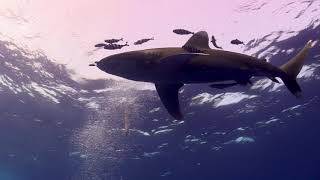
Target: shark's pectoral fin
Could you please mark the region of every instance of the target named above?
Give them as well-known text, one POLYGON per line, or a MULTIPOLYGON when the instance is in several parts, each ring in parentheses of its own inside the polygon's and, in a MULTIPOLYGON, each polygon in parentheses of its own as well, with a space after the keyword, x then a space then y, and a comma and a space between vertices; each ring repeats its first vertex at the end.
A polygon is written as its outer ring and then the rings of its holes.
POLYGON ((179 120, 183 118, 183 116, 180 110, 179 100, 178 95, 178 93, 179 89, 184 85, 181 83, 177 83, 179 84, 155 84, 156 89, 163 104, 171 116, 175 117, 174 118, 179 120))

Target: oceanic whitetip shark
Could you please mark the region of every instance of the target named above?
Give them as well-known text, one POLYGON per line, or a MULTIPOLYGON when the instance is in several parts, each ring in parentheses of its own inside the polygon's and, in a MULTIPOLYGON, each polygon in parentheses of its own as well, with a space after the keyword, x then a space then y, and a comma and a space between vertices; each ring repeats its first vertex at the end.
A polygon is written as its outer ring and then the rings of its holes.
POLYGON ((216 83, 209 86, 221 89, 239 84, 242 85, 251 84, 250 78, 254 76, 263 76, 268 78, 277 83, 279 83, 276 77, 280 78, 284 83, 290 92, 297 97, 301 97, 301 89, 296 80, 296 78, 302 68, 304 61, 309 49, 313 46, 310 40, 301 51, 296 56, 280 67, 276 67, 269 63, 255 57, 233 52, 221 50, 210 49, 208 34, 204 31, 200 31, 192 36, 183 47, 175 47, 148 49, 128 52, 112 55, 102 59, 94 64, 101 70, 114 75, 136 81, 150 82, 154 83, 157 91, 164 106, 170 114, 176 119, 182 119, 183 116, 180 110, 179 103, 178 91, 184 84, 203 83, 216 83), (224 81, 235 81, 232 83, 226 84, 220 83, 224 81))

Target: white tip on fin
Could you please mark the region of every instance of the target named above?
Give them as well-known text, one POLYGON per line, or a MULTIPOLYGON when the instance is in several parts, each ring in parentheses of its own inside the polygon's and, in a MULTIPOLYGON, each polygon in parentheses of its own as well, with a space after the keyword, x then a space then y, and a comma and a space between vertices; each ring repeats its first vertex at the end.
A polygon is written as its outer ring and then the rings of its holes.
POLYGON ((310 48, 311 48, 315 45, 313 45, 313 42, 314 41, 310 40, 306 43, 305 47, 310 48))

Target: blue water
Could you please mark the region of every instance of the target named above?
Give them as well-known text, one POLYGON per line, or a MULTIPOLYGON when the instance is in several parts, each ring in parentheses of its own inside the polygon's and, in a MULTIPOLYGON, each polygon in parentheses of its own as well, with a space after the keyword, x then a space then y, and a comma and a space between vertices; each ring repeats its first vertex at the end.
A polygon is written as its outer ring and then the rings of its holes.
MULTIPOLYGON (((295 99, 284 86, 277 88, 262 81, 258 88, 235 87, 227 90, 216 90, 203 85, 185 86, 180 94, 181 105, 186 118, 182 121, 175 120, 167 114, 154 90, 142 90, 121 88, 102 92, 102 89, 119 87, 122 83, 111 80, 93 80, 82 83, 73 81, 65 67, 53 63, 44 56, 34 57, 25 56, 22 49, 11 50, 8 46, 11 42, 1 41, 0 46, 0 127, 0 180, 149 180, 176 180, 180 179, 193 180, 219 179, 224 180, 305 180, 320 180, 320 120, 320 93, 320 45, 316 45, 309 54, 306 63, 309 74, 298 80, 302 87, 304 94, 304 99, 295 99), (217 106, 221 99, 229 97, 234 100, 245 95, 253 98, 244 98, 230 105, 217 106), (30 60, 42 64, 41 70, 54 74, 53 78, 37 72, 37 67, 29 65, 30 60), (129 133, 126 137, 123 119, 125 110, 129 110, 129 133), (43 91, 28 87, 31 83, 37 83, 43 91), (76 92, 60 90, 61 85, 72 88, 76 92)), ((320 38, 320 25, 311 25, 290 38, 273 42, 267 47, 276 46, 280 52, 270 58, 271 64, 280 65, 295 55, 307 40, 320 38), (286 53, 288 49, 294 49, 291 53, 286 53)), ((244 48, 248 50, 257 47, 266 40, 262 36, 259 43, 250 43, 244 48)), ((267 49, 256 52, 258 54, 267 49)))

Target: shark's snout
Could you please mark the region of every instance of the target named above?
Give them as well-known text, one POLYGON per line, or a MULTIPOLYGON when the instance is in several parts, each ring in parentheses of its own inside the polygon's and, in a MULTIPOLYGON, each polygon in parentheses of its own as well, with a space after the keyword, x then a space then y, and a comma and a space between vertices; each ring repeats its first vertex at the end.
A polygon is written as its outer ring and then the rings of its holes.
POLYGON ((97 62, 96 63, 96 67, 102 71, 106 72, 107 73, 111 73, 109 72, 108 71, 108 67, 106 63, 102 60, 101 60, 97 62))
POLYGON ((96 66, 101 70, 107 72, 109 72, 110 69, 115 68, 115 64, 110 61, 112 60, 105 58, 101 60, 97 62, 96 61, 96 66))
POLYGON ((109 74, 116 75, 122 77, 123 72, 127 71, 126 70, 126 64, 122 62, 124 61, 121 59, 117 57, 119 56, 114 56, 114 55, 105 58, 97 62, 96 61, 96 66, 101 70, 109 74))
POLYGON ((105 71, 102 69, 102 60, 95 62, 97 67, 101 70, 105 71))

